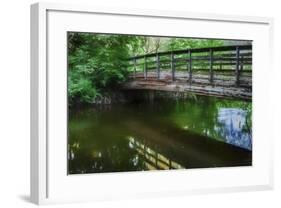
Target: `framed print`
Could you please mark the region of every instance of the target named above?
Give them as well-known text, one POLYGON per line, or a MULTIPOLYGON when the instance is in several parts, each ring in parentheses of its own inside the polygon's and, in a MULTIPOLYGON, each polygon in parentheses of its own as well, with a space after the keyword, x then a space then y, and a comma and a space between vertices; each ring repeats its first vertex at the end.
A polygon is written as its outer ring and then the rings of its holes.
POLYGON ((193 193, 263 190, 272 188, 272 139, 270 133, 270 117, 265 110, 269 107, 268 96, 269 73, 264 73, 271 70, 272 19, 268 18, 202 14, 179 12, 100 8, 78 5, 70 5, 39 3, 31 6, 31 200, 37 204, 106 200, 137 197, 177 195, 193 193))

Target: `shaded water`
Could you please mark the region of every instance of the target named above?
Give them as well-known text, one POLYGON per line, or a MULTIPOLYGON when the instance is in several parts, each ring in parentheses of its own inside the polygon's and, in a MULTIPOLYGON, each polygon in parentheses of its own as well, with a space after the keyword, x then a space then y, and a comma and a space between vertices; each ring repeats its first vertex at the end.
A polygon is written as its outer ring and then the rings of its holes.
POLYGON ((143 102, 87 108, 70 113, 69 119, 68 174, 145 170, 162 169, 200 168, 215 167, 247 166, 252 164, 251 112, 251 102, 229 100, 206 97, 197 97, 196 99, 178 100, 161 100, 150 102, 143 102))

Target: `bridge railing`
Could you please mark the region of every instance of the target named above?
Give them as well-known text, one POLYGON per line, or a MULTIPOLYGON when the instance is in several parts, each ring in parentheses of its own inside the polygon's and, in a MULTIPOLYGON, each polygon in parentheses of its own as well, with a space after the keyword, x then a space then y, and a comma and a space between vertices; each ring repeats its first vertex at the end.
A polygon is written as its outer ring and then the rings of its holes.
POLYGON ((190 83, 197 82, 215 85, 224 85, 247 86, 251 86, 252 58, 252 45, 237 45, 235 46, 226 46, 205 48, 201 48, 171 51, 155 53, 132 57, 128 60, 129 62, 128 66, 131 72, 130 78, 134 79, 140 79, 149 80, 153 79, 169 81, 186 81, 190 83))

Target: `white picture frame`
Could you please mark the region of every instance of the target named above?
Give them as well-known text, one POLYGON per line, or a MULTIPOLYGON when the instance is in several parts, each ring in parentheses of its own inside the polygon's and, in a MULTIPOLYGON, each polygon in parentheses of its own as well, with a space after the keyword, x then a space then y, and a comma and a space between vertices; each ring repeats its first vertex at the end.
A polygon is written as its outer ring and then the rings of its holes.
POLYGON ((176 195, 182 195, 192 193, 205 193, 239 191, 262 190, 272 189, 273 185, 272 137, 269 132, 271 119, 264 109, 269 108, 267 88, 265 86, 270 83, 270 77, 262 72, 262 68, 266 66, 267 71, 272 70, 272 34, 273 22, 272 18, 202 14, 187 12, 162 11, 110 8, 98 8, 93 6, 45 3, 39 3, 31 5, 31 202, 38 204, 60 203, 116 199, 138 197, 176 195), (66 31, 125 33, 176 36, 236 39, 244 39, 253 40, 253 143, 253 165, 249 167, 218 168, 168 171, 156 171, 125 173, 92 174, 72 176, 66 174, 66 107, 66 31), (184 23, 191 27, 195 25, 200 25, 190 32, 180 29, 184 23), (169 23, 171 30, 165 32, 163 28, 169 23), (161 185, 163 181, 167 181, 166 185, 161 185), (157 22, 158 28, 154 27, 157 22))

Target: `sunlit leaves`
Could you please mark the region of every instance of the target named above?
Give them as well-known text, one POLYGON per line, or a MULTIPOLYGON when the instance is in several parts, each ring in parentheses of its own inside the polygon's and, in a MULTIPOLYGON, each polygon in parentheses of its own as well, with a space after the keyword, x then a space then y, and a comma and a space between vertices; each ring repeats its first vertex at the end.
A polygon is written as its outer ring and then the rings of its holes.
POLYGON ((213 47, 225 45, 223 40, 207 39, 197 39, 185 38, 187 39, 179 38, 174 38, 169 40, 168 46, 169 50, 187 49, 196 48, 213 47))
POLYGON ((191 48, 206 47, 218 46, 223 44, 223 41, 217 40, 182 38, 164 38, 143 36, 127 35, 99 34, 90 33, 68 32, 68 87, 69 103, 91 103, 97 96, 101 96, 118 88, 119 85, 126 81, 127 76, 130 70, 125 60, 131 56, 160 51, 175 50, 191 48))
POLYGON ((98 96, 100 96, 103 92, 112 90, 117 85, 125 81, 128 72, 125 66, 124 60, 130 56, 130 51, 133 51, 138 45, 138 40, 135 36, 113 35, 108 35, 84 33, 68 33, 68 64, 69 68, 68 71, 69 75, 68 90, 70 102, 83 102, 90 103, 98 96))

